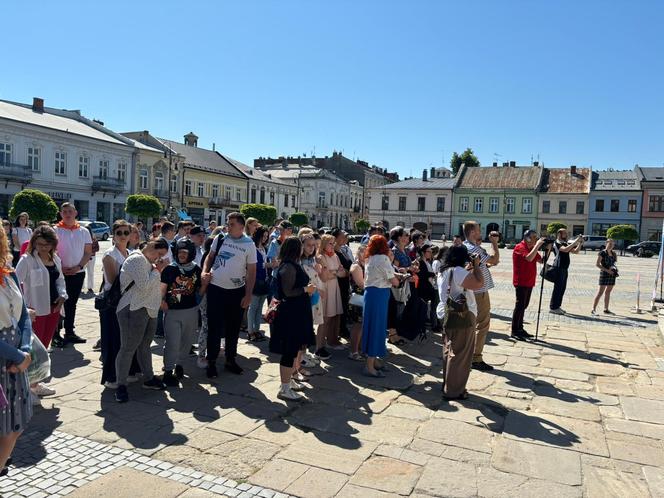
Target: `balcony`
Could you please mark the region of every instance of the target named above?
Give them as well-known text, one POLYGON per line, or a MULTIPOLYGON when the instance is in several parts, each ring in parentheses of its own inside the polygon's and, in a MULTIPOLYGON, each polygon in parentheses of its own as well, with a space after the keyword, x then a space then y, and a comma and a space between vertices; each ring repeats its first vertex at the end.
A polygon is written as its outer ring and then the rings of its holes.
POLYGON ((32 171, 29 166, 9 163, 0 165, 0 179, 5 180, 5 184, 9 183, 10 181, 24 185, 29 184, 32 180, 32 171))
POLYGON ((94 176, 92 183, 92 192, 102 191, 100 192, 122 193, 125 189, 125 181, 117 178, 98 176, 94 176))
POLYGON ((359 213, 361 210, 359 206, 357 206, 353 208, 353 212, 355 213, 359 213))
POLYGON ((241 201, 235 201, 229 198, 221 197, 211 197, 209 201, 210 206, 219 207, 238 207, 241 201))
POLYGON ((156 197, 164 199, 166 199, 170 196, 168 190, 162 189, 153 189, 152 194, 156 197))

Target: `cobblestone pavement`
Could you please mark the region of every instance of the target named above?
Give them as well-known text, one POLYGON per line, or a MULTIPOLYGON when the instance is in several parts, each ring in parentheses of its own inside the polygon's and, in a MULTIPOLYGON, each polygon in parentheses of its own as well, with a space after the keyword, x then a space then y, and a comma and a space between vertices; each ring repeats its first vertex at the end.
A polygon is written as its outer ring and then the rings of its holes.
MULTIPOLYGON (((0 480, 1 496, 192 496, 271 496, 274 492, 304 497, 463 496, 664 496, 664 350, 653 313, 631 314, 635 301, 635 275, 642 273, 642 309, 652 284, 656 261, 626 257, 619 260, 620 274, 612 305, 615 316, 588 317, 596 284, 595 254, 573 256, 570 282, 564 305, 568 316, 550 316, 546 310, 550 283, 546 283, 539 343, 514 342, 507 337, 513 301, 510 251, 502 251, 503 262, 492 271, 498 286, 492 293, 493 319, 484 358, 497 367, 493 373, 472 372, 469 383, 470 400, 443 404, 440 394, 440 336, 392 349, 386 379, 369 379, 360 375, 361 366, 339 351, 316 371, 305 392, 309 402, 298 405, 278 401, 278 363, 267 354, 267 344, 241 344, 239 362, 246 370, 242 378, 223 373, 211 383, 189 358, 183 387, 164 392, 144 391, 132 384, 129 404, 117 405, 111 392, 100 387, 99 353, 91 350, 99 329, 91 298, 82 302, 77 320, 78 333, 88 338, 88 344, 53 352, 53 381, 58 395, 45 399, 26 434, 20 439, 9 479, 0 480)), ((527 330, 534 332, 539 291, 531 299, 527 330)), ((162 341, 154 343, 154 366, 160 369, 162 341)))

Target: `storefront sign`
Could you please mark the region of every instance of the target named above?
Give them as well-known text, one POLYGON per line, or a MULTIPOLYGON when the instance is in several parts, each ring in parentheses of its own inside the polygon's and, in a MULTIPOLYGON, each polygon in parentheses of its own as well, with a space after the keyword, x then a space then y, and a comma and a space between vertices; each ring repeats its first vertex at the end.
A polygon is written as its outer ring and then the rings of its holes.
POLYGON ((190 197, 185 197, 185 203, 186 207, 191 208, 198 208, 203 209, 208 208, 208 201, 206 198, 190 197))
POLYGON ((46 192, 46 194, 52 198, 54 200, 69 200, 71 197, 71 193, 63 192, 46 192))

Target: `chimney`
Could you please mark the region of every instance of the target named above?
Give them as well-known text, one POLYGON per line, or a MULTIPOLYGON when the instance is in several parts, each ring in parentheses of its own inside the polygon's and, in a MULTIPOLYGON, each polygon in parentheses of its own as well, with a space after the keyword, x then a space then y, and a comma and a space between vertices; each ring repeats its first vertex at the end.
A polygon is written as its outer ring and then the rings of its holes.
POLYGON ((514 168, 516 167, 516 161, 510 161, 509 163, 509 167, 514 168))
POLYGON ((498 163, 497 162, 493 162, 492 167, 497 167, 498 165, 498 163))
POLYGON ((509 162, 503 162, 502 165, 502 167, 507 167, 509 166, 509 162))
POLYGON ((42 98, 34 97, 33 100, 32 109, 34 112, 43 113, 44 111, 44 101, 42 98))
POLYGON ((194 147, 197 147, 197 143, 198 137, 192 132, 187 133, 189 134, 184 135, 184 144, 187 145, 194 147))
POLYGON ((433 167, 432 166, 430 172, 430 176, 433 180, 434 177, 436 177, 435 172, 435 168, 433 167))
POLYGON ((533 164, 533 166, 538 167, 539 165, 539 161, 534 161, 533 164))
POLYGON ((216 145, 213 141, 212 147, 212 151, 216 151, 216 145))
POLYGON ((424 168, 422 176, 422 180, 426 182, 427 180, 427 170, 425 169, 424 168))
POLYGON ((577 169, 576 165, 571 165, 570 167, 570 171, 571 175, 576 175, 577 173, 577 169))

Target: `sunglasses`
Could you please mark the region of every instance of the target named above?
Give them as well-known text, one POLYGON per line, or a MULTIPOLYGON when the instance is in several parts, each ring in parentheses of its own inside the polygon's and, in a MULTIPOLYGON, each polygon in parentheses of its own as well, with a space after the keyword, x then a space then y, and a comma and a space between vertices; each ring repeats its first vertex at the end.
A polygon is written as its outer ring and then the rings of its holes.
POLYGON ((8 223, 3 223, 3 226, 10 226, 10 224, 8 223))
POLYGON ((115 235, 120 236, 128 236, 130 235, 130 231, 125 231, 119 230, 115 232, 115 235))

